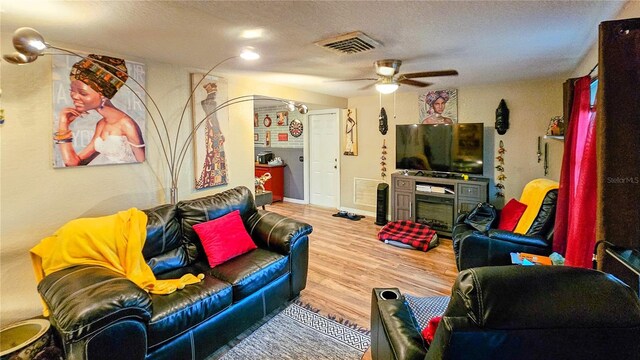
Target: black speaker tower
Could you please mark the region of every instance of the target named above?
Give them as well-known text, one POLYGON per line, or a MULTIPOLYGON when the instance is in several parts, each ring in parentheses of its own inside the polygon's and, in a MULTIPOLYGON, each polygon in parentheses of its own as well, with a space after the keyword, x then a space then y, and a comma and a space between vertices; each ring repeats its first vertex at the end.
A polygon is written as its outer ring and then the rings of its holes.
POLYGON ((379 183, 377 189, 377 202, 376 200, 377 207, 376 214, 376 218, 375 225, 383 225, 387 224, 388 194, 389 196, 389 185, 385 183, 379 183))

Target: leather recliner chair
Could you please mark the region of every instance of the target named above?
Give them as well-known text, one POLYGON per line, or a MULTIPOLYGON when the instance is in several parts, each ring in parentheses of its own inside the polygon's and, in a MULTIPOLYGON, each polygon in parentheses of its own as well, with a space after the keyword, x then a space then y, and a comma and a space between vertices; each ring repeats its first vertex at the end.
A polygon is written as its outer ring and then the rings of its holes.
POLYGON ((419 332, 415 318, 398 289, 373 289, 371 313, 371 348, 373 360, 416 360, 421 359, 487 360, 516 359, 521 360, 556 359, 573 360, 592 359, 640 359, 640 301, 630 288, 611 275, 594 270, 559 266, 501 266, 475 268, 462 271, 454 284, 449 304, 441 319, 431 345, 427 347, 419 332))
MULTIPOLYGON (((485 233, 478 231, 464 222, 467 214, 461 214, 456 220, 452 233, 453 246, 457 267, 459 271, 473 267, 503 265, 512 265, 510 253, 515 252, 522 252, 547 256, 553 252, 552 245, 558 193, 556 188, 545 193, 535 219, 525 234, 520 234, 503 230, 491 229, 485 233)), ((527 186, 523 192, 527 191, 527 186)))

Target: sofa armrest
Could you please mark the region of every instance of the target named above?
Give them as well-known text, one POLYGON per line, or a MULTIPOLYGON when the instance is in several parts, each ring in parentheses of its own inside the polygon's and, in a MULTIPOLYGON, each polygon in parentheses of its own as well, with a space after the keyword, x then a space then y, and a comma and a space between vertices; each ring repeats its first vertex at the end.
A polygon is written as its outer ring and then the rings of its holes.
POLYGON ((84 338, 122 320, 136 320, 146 324, 150 319, 152 310, 151 299, 148 293, 122 275, 103 267, 90 265, 82 265, 58 271, 47 276, 38 284, 38 290, 51 313, 50 320, 59 333, 64 342, 74 342, 84 338))
POLYGON ((374 288, 372 293, 371 324, 371 348, 373 360, 424 360, 427 350, 424 341, 418 330, 418 326, 398 289, 394 288, 387 289, 381 288, 374 288), (385 294, 396 294, 389 298, 385 299, 385 294))
POLYGON ((313 229, 311 225, 287 217, 273 212, 263 210, 259 210, 247 220, 247 225, 249 233, 258 246, 272 250, 285 255, 289 254, 296 242, 311 233, 313 229))
POLYGON ((543 238, 539 237, 532 237, 496 230, 490 230, 487 236, 477 231, 470 233, 463 237, 454 239, 458 250, 457 255, 457 262, 458 270, 462 270, 474 267, 502 265, 511 265, 510 252, 522 252, 548 256, 552 251, 551 246, 546 244, 543 238))
POLYGON ((454 225, 462 224, 466 224, 464 222, 468 214, 469 213, 463 212, 458 214, 454 223, 454 225))
POLYGON ((515 244, 527 246, 540 247, 546 248, 550 246, 543 237, 539 236, 530 236, 511 232, 502 230, 489 230, 488 235, 492 240, 509 242, 515 244))

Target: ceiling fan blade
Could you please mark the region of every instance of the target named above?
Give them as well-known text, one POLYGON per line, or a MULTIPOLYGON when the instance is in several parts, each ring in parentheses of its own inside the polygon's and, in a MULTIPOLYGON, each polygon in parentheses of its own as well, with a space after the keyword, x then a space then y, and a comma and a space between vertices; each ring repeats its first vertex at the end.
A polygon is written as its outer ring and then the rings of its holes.
POLYGON ((365 80, 376 81, 379 79, 375 78, 356 78, 354 79, 341 79, 325 80, 325 82, 338 82, 355 81, 361 81, 365 80))
POLYGON ((440 71, 429 71, 423 72, 409 73, 400 75, 399 79, 406 79, 415 78, 428 77, 447 76, 458 75, 458 72, 455 70, 442 70, 440 71))
POLYGON ((375 83, 371 83, 363 87, 358 89, 359 90, 365 90, 369 89, 375 85, 375 83))
POLYGON ((416 86, 419 87, 426 87, 430 85, 432 85, 432 83, 418 81, 414 80, 406 79, 397 80, 399 81, 397 82, 401 84, 416 86))

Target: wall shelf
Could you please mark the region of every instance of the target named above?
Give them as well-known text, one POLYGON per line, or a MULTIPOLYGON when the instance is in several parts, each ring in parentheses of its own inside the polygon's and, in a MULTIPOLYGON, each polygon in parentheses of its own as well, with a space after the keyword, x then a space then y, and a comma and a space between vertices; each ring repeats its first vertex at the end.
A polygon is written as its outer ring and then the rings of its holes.
POLYGON ((564 141, 565 137, 562 135, 546 135, 545 134, 544 139, 552 139, 557 140, 564 141))

